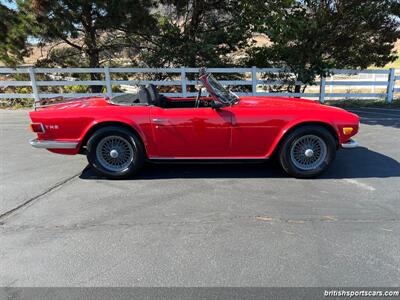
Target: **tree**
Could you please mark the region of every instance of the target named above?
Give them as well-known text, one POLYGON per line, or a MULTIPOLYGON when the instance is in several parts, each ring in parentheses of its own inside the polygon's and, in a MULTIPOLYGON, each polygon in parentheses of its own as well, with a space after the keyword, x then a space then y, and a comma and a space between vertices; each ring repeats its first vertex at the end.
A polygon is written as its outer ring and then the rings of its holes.
MULTIPOLYGON (((128 37, 126 33, 133 34, 150 33, 155 23, 149 12, 153 5, 152 0, 35 0, 17 0, 19 11, 27 15, 34 15, 34 20, 30 25, 40 28, 37 36, 42 44, 55 43, 61 43, 64 47, 67 46, 75 50, 60 51, 56 46, 53 53, 48 54, 48 58, 58 59, 57 52, 65 54, 75 55, 76 58, 83 57, 82 64, 92 68, 98 67, 109 58, 119 54, 122 47, 135 47, 134 41, 128 37), (102 56, 107 59, 101 61, 102 56)), ((91 80, 100 80, 100 74, 92 73, 91 80)), ((99 92, 101 87, 95 86, 91 88, 95 92, 99 92)))
MULTIPOLYGON (((399 2, 392 0, 307 0, 303 1, 287 0, 259 2, 248 1, 246 7, 247 13, 253 20, 253 29, 266 35, 271 43, 263 47, 253 46, 248 49, 248 55, 247 64, 289 68, 295 75, 294 79, 309 85, 315 81, 316 76, 326 76, 331 68, 366 68, 372 65, 381 67, 395 59, 396 55, 393 49, 394 43, 399 37, 399 19, 395 16, 399 9, 399 2), (266 12, 271 17, 265 18, 266 12)), ((300 92, 301 86, 296 84, 294 91, 300 92)))
POLYGON ((28 35, 34 33, 34 30, 27 23, 27 16, 22 17, 15 11, 0 3, 0 61, 9 66, 14 66, 23 60, 23 57, 29 53, 28 35))
POLYGON ((143 41, 146 49, 139 58, 151 66, 226 66, 232 64, 233 60, 230 54, 242 48, 246 44, 247 38, 251 35, 246 29, 247 27, 240 23, 242 19, 237 17, 240 13, 238 1, 226 0, 161 0, 155 16, 158 21, 157 25, 158 30, 154 31, 153 36, 148 37, 143 41))

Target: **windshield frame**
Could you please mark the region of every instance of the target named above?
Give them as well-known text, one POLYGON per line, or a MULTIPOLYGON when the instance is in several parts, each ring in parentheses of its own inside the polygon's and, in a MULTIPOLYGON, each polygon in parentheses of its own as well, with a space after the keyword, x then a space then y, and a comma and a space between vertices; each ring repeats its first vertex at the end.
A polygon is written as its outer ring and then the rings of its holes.
POLYGON ((235 104, 239 102, 239 96, 234 93, 228 89, 222 86, 222 85, 212 74, 208 73, 207 74, 201 75, 199 79, 207 90, 214 100, 221 103, 225 106, 230 106, 235 104))

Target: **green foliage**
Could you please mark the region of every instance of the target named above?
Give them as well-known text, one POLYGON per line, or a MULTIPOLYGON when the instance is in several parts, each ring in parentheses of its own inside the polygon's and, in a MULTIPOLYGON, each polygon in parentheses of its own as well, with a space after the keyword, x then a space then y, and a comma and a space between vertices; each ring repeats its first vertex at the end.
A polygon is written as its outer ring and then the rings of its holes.
MULTIPOLYGON (((112 92, 115 93, 122 93, 123 91, 120 87, 119 85, 112 85, 112 92)), ((104 86, 102 89, 102 93, 105 94, 107 93, 107 88, 104 86)))
POLYGON ((66 86, 62 89, 66 92, 64 93, 87 93, 89 92, 89 88, 88 86, 80 85, 68 85, 70 86, 66 86))
POLYGON ((240 26, 242 20, 236 16, 240 11, 240 7, 238 1, 222 0, 191 0, 187 1, 173 0, 160 1, 163 5, 163 9, 160 9, 155 16, 158 21, 157 28, 153 33, 151 37, 147 37, 143 40, 144 48, 137 61, 142 61, 149 66, 227 66, 232 65, 234 61, 230 55, 241 48, 245 43, 250 34, 246 26, 240 26))
MULTIPOLYGON (((5 101, 2 101, 0 107, 11 107, 17 109, 19 108, 32 107, 33 103, 33 99, 29 98, 13 98, 9 99, 5 99, 5 101)), ((31 94, 32 92, 31 87, 15 87, 14 92, 18 94, 31 94)))
POLYGON ((32 92, 32 88, 30 87, 16 87, 15 89, 15 93, 20 94, 31 94, 32 92))
POLYGON ((382 66, 396 59, 396 55, 392 50, 395 42, 399 37, 399 19, 394 16, 398 15, 399 3, 394 0, 372 0, 368 1, 352 0, 341 1, 337 0, 308 0, 304 1, 286 0, 261 2, 247 1, 247 15, 253 20, 254 30, 265 34, 269 39, 271 44, 261 47, 253 46, 248 49, 249 59, 245 62, 250 65, 281 67, 286 67, 295 73, 295 79, 307 84, 314 82, 317 75, 327 75, 327 70, 333 68, 366 68, 371 65, 382 66))
POLYGON ((33 105, 33 99, 29 98, 17 98, 15 99, 11 99, 9 100, 9 104, 6 106, 4 107, 11 107, 14 109, 27 108, 31 108, 33 105))
MULTIPOLYGON (((119 54, 121 50, 127 47, 129 39, 129 47, 133 47, 129 34, 148 34, 155 23, 149 12, 152 7, 152 0, 94 0, 88 1, 66 0, 17 0, 19 13, 31 16, 31 25, 41 29, 36 35, 40 40, 41 44, 46 45, 54 42, 62 47, 52 47, 49 54, 42 64, 51 65, 80 65, 94 68, 119 54)), ((91 80, 99 80, 99 74, 91 73, 91 80)), ((99 92, 102 87, 92 86, 92 92, 99 92)))
POLYGON ((9 66, 14 66, 22 61, 24 56, 29 55, 29 45, 27 39, 28 35, 34 33, 34 27, 30 27, 28 23, 29 17, 23 14, 19 14, 15 11, 8 8, 4 5, 0 3, 0 60, 9 66))

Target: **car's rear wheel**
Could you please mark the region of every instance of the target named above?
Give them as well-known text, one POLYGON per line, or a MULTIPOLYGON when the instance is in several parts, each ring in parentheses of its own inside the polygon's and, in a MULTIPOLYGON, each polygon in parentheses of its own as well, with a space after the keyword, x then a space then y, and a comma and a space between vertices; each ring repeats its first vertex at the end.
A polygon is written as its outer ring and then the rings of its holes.
POLYGON ((306 125, 293 129, 284 139, 280 147, 279 160, 282 167, 289 175, 299 178, 312 178, 321 174, 330 164, 334 159, 336 155, 336 144, 335 139, 327 129, 321 126, 313 125, 306 125))
POLYGON ((111 179, 123 179, 135 175, 143 165, 145 158, 143 146, 141 140, 133 133, 131 131, 121 127, 113 126, 109 126, 97 130, 88 141, 87 146, 87 159, 92 168, 98 173, 111 179))

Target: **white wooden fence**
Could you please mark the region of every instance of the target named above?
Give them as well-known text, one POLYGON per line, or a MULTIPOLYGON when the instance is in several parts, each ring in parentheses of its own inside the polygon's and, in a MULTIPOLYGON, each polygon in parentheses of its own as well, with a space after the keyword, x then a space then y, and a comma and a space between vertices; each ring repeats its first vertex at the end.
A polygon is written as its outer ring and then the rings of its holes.
MULTIPOLYGON (((200 69, 187 67, 175 68, 112 68, 108 67, 100 68, 39 68, 28 67, 24 68, 0 68, 0 76, 15 74, 29 74, 29 81, 0 81, 0 88, 29 86, 33 93, 0 93, 0 99, 33 98, 37 102, 45 98, 62 97, 79 97, 103 95, 110 97, 114 95, 112 89, 112 85, 145 85, 150 83, 160 86, 181 86, 181 93, 164 93, 165 95, 179 97, 192 96, 196 94, 187 91, 187 86, 199 84, 196 80, 188 80, 187 75, 191 73, 198 73, 200 69), (72 85, 95 86, 104 86, 106 92, 102 94, 88 93, 44 93, 40 92, 40 87, 63 86, 70 86, 72 85), (136 75, 141 74, 167 73, 180 80, 113 80, 112 75, 116 73, 136 75), (78 73, 84 74, 99 73, 103 74, 104 80, 75 80, 74 78, 56 75, 78 73), (47 74, 53 80, 37 80, 37 74, 47 74), (65 80, 57 80, 60 78, 65 80)), ((313 88, 318 92, 312 93, 273 93, 262 91, 264 86, 282 84, 280 80, 261 80, 261 75, 267 73, 281 73, 283 69, 271 68, 260 68, 253 67, 249 68, 210 68, 206 70, 211 73, 232 73, 247 74, 248 80, 221 80, 222 85, 237 86, 249 86, 251 92, 237 94, 244 95, 281 96, 318 98, 323 103, 326 98, 385 98, 388 103, 392 102, 394 94, 400 91, 395 84, 400 77, 395 75, 395 69, 383 70, 351 70, 339 69, 331 70, 332 74, 347 76, 362 74, 372 76, 373 80, 358 79, 351 81, 346 79, 336 80, 321 78, 313 88), (365 88, 371 87, 370 93, 334 93, 332 88, 339 86, 355 86, 365 88), (375 87, 383 87, 385 92, 375 93, 375 87), (330 87, 327 94, 326 87, 330 87)))

